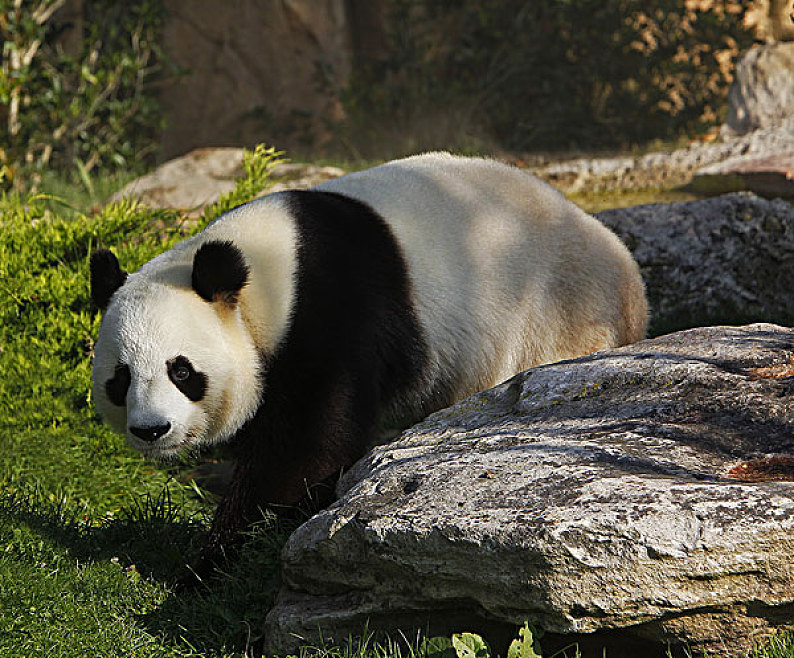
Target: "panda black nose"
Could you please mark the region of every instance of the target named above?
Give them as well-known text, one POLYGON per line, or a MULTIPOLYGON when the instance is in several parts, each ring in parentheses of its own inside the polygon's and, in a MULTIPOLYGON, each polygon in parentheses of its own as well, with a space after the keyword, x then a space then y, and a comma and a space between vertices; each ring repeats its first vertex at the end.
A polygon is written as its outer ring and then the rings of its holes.
POLYGON ((152 442, 160 438, 169 432, 171 428, 171 423, 166 423, 161 425, 142 427, 131 426, 129 429, 134 435, 143 440, 148 442, 152 442))

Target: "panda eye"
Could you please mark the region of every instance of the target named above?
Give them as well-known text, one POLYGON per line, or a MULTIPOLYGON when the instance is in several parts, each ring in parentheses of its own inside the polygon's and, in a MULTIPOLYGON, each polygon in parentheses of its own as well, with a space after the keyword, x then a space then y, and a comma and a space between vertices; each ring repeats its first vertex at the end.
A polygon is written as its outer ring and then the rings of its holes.
POLYGON ((179 356, 167 363, 169 378, 176 384, 187 382, 195 372, 190 360, 183 356, 179 356))
POLYGON ((125 405, 126 396, 131 380, 130 368, 126 364, 118 363, 115 368, 113 377, 105 383, 105 391, 108 398, 113 405, 121 407, 125 405))
POLYGON ((207 376, 200 372, 197 372, 188 358, 181 355, 167 362, 168 375, 173 384, 190 400, 194 402, 198 402, 204 397, 207 387, 207 376))
POLYGON ((190 376, 190 369, 185 366, 177 366, 172 369, 172 377, 177 381, 186 381, 190 376))

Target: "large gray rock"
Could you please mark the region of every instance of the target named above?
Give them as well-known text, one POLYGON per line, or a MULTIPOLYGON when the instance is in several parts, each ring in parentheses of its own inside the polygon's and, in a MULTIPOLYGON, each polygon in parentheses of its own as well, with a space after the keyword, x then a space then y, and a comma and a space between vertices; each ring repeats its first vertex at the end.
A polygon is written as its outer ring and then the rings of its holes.
POLYGON ((639 264, 645 281, 652 314, 651 333, 659 333, 696 326, 763 321, 794 324, 794 214, 794 207, 783 201, 762 199, 749 194, 730 194, 710 199, 670 204, 652 204, 601 212, 596 216, 623 239, 639 264))
POLYGON ((735 78, 728 95, 729 115, 723 130, 723 135, 741 135, 761 129, 775 128, 794 114, 794 42, 769 44, 749 50, 742 58, 736 69, 735 78))
POLYGON ((594 636, 611 644, 610 657, 638 654, 620 650, 639 639, 654 642, 642 649, 646 655, 663 654, 665 642, 703 643, 727 654, 794 620, 794 482, 794 411, 791 394, 794 368, 794 331, 769 324, 744 327, 696 329, 577 359, 536 368, 428 418, 391 444, 377 447, 345 476, 340 485, 341 499, 294 532, 283 551, 283 587, 266 623, 266 646, 289 648, 318 636, 339 640, 361 631, 367 618, 371 628, 412 630, 470 613, 465 630, 482 630, 485 618, 520 625, 525 619, 551 633, 545 639, 548 650, 562 638, 594 636))

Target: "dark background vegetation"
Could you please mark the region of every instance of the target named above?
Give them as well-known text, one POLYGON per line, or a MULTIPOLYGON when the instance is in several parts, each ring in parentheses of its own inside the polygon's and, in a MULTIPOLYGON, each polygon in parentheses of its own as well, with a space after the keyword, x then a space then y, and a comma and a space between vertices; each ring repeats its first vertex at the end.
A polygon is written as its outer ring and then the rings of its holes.
MULTIPOLYGON (((746 22, 754 3, 740 0, 350 0, 343 2, 351 64, 344 76, 327 74, 318 59, 312 93, 329 95, 337 105, 336 112, 322 112, 290 108, 289 119, 278 118, 279 89, 258 109, 270 118, 254 137, 241 136, 242 146, 265 141, 301 157, 377 159, 428 148, 449 148, 472 152, 617 149, 700 134, 719 122, 736 57, 754 41, 746 22)), ((4 39, 0 92, 0 165, 5 185, 30 186, 43 171, 141 170, 155 163, 170 112, 162 103, 163 89, 200 72, 174 63, 180 55, 169 50, 162 31, 176 5, 169 0, 0 0, 0 33, 4 39)), ((289 51, 280 65, 289 70, 289 51)))
POLYGON ((395 0, 390 1, 386 53, 372 62, 361 62, 343 99, 353 120, 371 128, 395 123, 404 129, 431 131, 440 124, 425 119, 450 116, 444 141, 454 140, 458 130, 508 150, 616 148, 659 139, 668 140, 705 130, 718 120, 737 54, 752 43, 752 35, 742 26, 749 2, 695 2, 680 0, 552 0, 545 2, 502 0, 454 2, 395 0))

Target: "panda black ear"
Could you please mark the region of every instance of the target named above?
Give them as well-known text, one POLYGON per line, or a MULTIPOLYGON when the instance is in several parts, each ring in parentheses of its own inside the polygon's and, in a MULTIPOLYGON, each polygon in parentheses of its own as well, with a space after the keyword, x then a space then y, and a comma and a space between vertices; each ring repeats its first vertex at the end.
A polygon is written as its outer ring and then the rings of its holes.
POLYGON ((91 255, 90 262, 90 278, 91 298, 95 305, 102 310, 106 309, 112 296, 126 281, 128 274, 120 268, 119 262, 115 255, 109 250, 98 250, 91 255))
POLYGON ((233 305, 237 303, 240 291, 248 281, 249 270, 242 253, 231 241, 210 241, 203 244, 197 251, 193 259, 192 285, 197 294, 207 301, 213 302, 218 301, 233 305))

